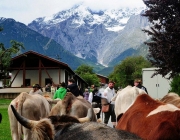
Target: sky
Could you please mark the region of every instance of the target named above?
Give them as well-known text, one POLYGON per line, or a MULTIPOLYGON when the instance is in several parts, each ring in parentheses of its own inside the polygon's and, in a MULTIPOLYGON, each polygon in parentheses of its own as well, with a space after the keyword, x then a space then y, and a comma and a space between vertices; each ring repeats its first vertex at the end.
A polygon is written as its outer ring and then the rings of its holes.
POLYGON ((60 11, 69 9, 75 5, 82 4, 82 3, 90 8, 95 11, 109 9, 115 9, 123 7, 145 7, 145 6, 142 0, 0 0, 0 19, 1 17, 8 18, 12 18, 19 22, 21 22, 27 25, 27 24, 31 22, 37 18, 41 17, 50 16, 60 11))

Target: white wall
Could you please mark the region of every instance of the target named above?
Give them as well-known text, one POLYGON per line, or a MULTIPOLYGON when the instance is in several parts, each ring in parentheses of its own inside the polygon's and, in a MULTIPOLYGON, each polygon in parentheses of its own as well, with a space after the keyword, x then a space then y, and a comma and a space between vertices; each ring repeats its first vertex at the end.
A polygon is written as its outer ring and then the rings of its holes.
POLYGON ((60 82, 65 82, 65 69, 61 69, 61 73, 60 82))
POLYGON ((29 86, 33 86, 33 84, 39 83, 39 79, 38 72, 37 70, 26 70, 26 74, 25 79, 31 79, 31 85, 29 86))
POLYGON ((0 87, 3 87, 3 83, 0 79, 0 87))
MULTIPOLYGON (((55 84, 59 84, 59 83, 64 81, 65 83, 65 70, 62 70, 56 69, 54 70, 47 70, 47 72, 48 72, 50 76, 53 80, 55 84), (60 82, 59 80, 60 78, 60 82)), ((31 79, 31 83, 30 87, 31 86, 34 84, 39 83, 39 71, 37 70, 26 70, 26 74, 25 79, 31 79)), ((20 87, 23 83, 23 71, 19 71, 18 75, 16 77, 11 86, 14 87, 20 87)), ((49 77, 45 70, 42 70, 41 73, 41 84, 40 84, 43 88, 45 85, 45 79, 49 77)), ((11 81, 12 81, 14 77, 17 72, 17 70, 13 71, 12 70, 11 81)))
POLYGON ((158 99, 163 97, 167 94, 170 89, 170 86, 171 80, 166 79, 168 75, 164 77, 161 77, 163 76, 159 74, 155 76, 152 79, 151 77, 154 73, 156 68, 146 68, 142 69, 142 75, 143 87, 144 85, 147 89, 149 95, 153 98, 154 98, 158 99))
MULTIPOLYGON (((22 78, 23 76, 22 71, 19 71, 18 75, 16 77, 11 86, 14 87, 20 87, 23 83, 22 78)), ((11 82, 15 76, 15 75, 17 72, 17 70, 15 70, 10 73, 12 73, 11 78, 11 82)))
POLYGON ((42 84, 41 82, 42 86, 45 86, 45 79, 50 77, 48 75, 46 72, 47 71, 48 72, 50 76, 54 82, 55 84, 59 84, 59 70, 46 70, 46 71, 44 70, 40 71, 42 72, 42 79, 41 80, 42 84))

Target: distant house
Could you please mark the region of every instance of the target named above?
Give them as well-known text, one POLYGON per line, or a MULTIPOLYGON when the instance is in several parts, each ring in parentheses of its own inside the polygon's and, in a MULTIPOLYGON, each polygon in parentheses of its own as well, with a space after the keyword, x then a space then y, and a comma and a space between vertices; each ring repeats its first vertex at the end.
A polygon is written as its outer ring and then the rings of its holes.
MULTIPOLYGON (((33 84, 38 84, 42 86, 40 87, 45 87, 45 85, 49 83, 55 86, 57 86, 59 83, 64 82, 68 85, 68 79, 73 78, 76 82, 79 87, 83 89, 88 86, 86 82, 73 71, 68 65, 68 64, 61 62, 57 60, 38 53, 33 51, 29 51, 25 53, 12 58, 12 62, 10 68, 11 78, 8 87, 12 88, 31 88, 33 84)), ((4 92, 1 89, 0 93, 4 92)))

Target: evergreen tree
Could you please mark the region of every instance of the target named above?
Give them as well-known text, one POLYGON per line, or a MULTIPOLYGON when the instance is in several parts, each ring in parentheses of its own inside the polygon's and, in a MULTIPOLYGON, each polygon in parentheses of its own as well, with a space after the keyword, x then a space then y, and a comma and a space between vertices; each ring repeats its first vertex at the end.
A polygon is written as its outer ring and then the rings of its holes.
POLYGON ((180 21, 180 0, 143 0, 146 6, 147 6, 147 11, 146 9, 144 14, 141 15, 148 17, 149 21, 151 22, 151 26, 149 30, 143 30, 151 36, 151 40, 152 41, 144 43, 149 46, 149 52, 148 59, 152 64, 154 66, 159 68, 155 74, 160 74, 164 76, 170 73, 169 79, 180 73, 180 21))

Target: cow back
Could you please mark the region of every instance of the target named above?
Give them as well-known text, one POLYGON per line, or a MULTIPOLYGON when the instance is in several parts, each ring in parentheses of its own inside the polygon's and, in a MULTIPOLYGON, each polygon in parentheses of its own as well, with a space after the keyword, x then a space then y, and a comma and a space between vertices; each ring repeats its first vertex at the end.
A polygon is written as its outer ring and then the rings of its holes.
POLYGON ((81 140, 85 139, 92 140, 120 140, 127 139, 140 140, 141 138, 136 135, 126 131, 121 130, 117 130, 105 125, 101 123, 93 122, 89 122, 85 123, 76 123, 69 125, 69 124, 63 127, 63 131, 61 130, 56 132, 54 140, 60 140, 58 139, 65 140, 73 140, 71 139, 81 140))
MULTIPOLYGON (((67 93, 63 100, 58 102, 51 110, 50 116, 51 115, 69 115, 74 116, 78 118, 82 118, 87 116, 88 110, 90 108, 92 108, 91 104, 86 100, 83 98, 79 98, 75 97, 72 93, 68 92, 67 93)), ((96 121, 96 116, 94 112, 93 112, 92 116, 91 121, 96 121)))
POLYGON ((141 94, 145 93, 144 91, 134 86, 135 87, 129 86, 127 86, 127 87, 123 89, 120 91, 119 92, 116 98, 115 103, 115 111, 116 117, 117 117, 125 112, 126 112, 127 109, 132 105, 139 94, 141 94))
POLYGON ((17 121, 15 118, 13 113, 12 112, 10 105, 13 105, 17 110, 19 114, 29 119, 34 120, 39 120, 48 116, 50 112, 50 106, 47 100, 42 96, 38 94, 32 95, 27 94, 29 93, 23 92, 13 100, 11 102, 8 108, 8 112, 10 123, 11 132, 12 138, 13 140, 16 139, 20 139, 21 135, 24 134, 24 137, 28 139, 31 139, 31 134, 30 130, 27 129, 23 127, 23 130, 22 127, 17 121))
POLYGON ((176 107, 172 105, 167 105, 159 101, 153 100, 150 96, 146 94, 141 94, 143 95, 139 95, 134 103, 124 114, 118 122, 116 129, 126 130, 130 132, 134 133, 140 136, 141 138, 151 140, 157 140, 161 139, 165 140, 172 139, 180 139, 180 125, 176 125, 180 123, 180 118, 179 120, 180 114, 180 110, 176 107))
POLYGON ((160 101, 164 102, 165 103, 172 104, 179 108, 180 108, 180 98, 178 94, 174 93, 170 92, 172 93, 169 93, 163 97, 160 101))

